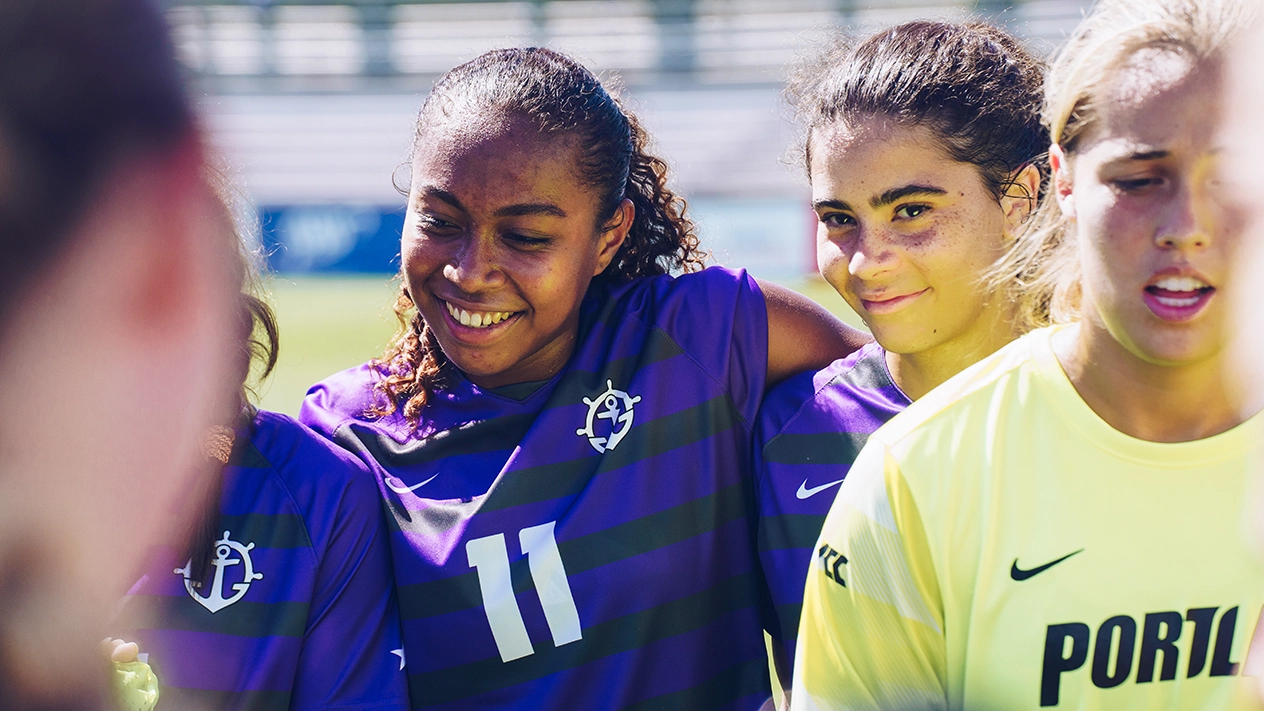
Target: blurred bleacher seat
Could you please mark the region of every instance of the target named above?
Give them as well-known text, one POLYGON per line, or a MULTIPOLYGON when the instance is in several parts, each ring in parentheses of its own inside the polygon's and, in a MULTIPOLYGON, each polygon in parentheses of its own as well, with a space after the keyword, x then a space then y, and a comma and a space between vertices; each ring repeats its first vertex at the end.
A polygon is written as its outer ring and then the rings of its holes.
POLYGON ((456 2, 408 2, 394 0, 174 0, 167 11, 184 61, 194 76, 213 137, 262 213, 265 241, 274 252, 273 265, 286 270, 390 271, 388 249, 397 239, 402 198, 392 183, 407 182, 406 159, 416 111, 430 84, 445 70, 495 46, 546 45, 572 54, 605 77, 618 78, 632 107, 646 120, 660 153, 673 166, 675 187, 690 199, 709 244, 721 261, 751 266, 768 278, 796 276, 811 269, 811 225, 805 179, 786 156, 796 137, 779 97, 786 66, 834 24, 864 32, 912 19, 986 17, 1027 39, 1038 52, 1049 52, 1078 21, 1088 0, 1021 0, 931 4, 925 0, 897 0, 867 4, 849 0, 552 0, 456 2))

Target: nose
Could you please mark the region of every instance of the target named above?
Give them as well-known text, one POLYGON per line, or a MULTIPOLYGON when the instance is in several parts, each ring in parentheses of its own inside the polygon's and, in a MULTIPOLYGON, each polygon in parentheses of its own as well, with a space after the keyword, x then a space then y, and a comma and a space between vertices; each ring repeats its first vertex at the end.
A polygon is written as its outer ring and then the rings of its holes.
POLYGON ((850 246, 851 252, 848 262, 848 270, 851 275, 862 280, 872 280, 897 267, 898 263, 898 256, 891 243, 875 230, 860 228, 850 240, 851 245, 842 245, 845 252, 850 246))
POLYGON ((1199 159, 1190 171, 1189 178, 1177 190, 1172 201, 1165 207, 1156 237, 1156 243, 1160 248, 1180 250, 1200 250, 1211 246, 1213 235, 1221 222, 1222 207, 1219 203, 1216 187, 1216 167, 1212 156, 1204 156, 1199 159))
POLYGON ((443 276, 467 294, 473 294, 490 290, 505 284, 505 275, 500 265, 499 255, 493 240, 478 235, 461 241, 459 249, 454 253, 443 269, 443 276))

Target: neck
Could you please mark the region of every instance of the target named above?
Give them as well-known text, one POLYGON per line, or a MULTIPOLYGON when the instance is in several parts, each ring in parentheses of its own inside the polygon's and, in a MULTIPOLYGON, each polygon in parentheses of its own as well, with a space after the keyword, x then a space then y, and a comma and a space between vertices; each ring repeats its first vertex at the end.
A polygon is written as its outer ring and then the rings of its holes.
POLYGON ((902 354, 886 351, 886 362, 896 385, 912 400, 916 400, 961 371, 995 352, 1018 336, 1012 325, 1013 321, 1008 313, 990 309, 984 312, 976 323, 963 335, 922 351, 902 354))
POLYGON ((1153 442, 1183 442, 1206 438, 1230 429, 1244 421, 1241 404, 1232 397, 1224 377, 1225 355, 1218 354, 1194 363, 1178 365, 1157 364, 1144 360, 1125 348, 1102 326, 1086 322, 1055 336, 1054 346, 1057 357, 1073 385, 1088 406, 1111 427, 1132 437, 1153 442))

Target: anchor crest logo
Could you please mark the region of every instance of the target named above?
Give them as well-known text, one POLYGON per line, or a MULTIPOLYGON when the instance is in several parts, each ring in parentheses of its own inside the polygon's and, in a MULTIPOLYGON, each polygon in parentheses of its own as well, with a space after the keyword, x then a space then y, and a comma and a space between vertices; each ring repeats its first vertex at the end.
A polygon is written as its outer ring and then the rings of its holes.
POLYGON ((253 581, 264 578, 263 573, 255 572, 250 552, 256 545, 252 542, 245 545, 230 539, 230 532, 225 530, 221 539, 216 542, 215 557, 211 562, 215 569, 214 577, 207 594, 204 598, 195 591, 202 584, 191 579, 192 571, 192 560, 190 559, 183 568, 177 568, 172 572, 183 576, 185 588, 190 596, 213 614, 241 600, 249 589, 253 581), (227 568, 243 564, 241 580, 231 584, 232 596, 224 597, 227 568))
MULTIPOLYGON (((640 396, 632 396, 628 393, 614 388, 612 380, 607 380, 607 390, 593 399, 582 398, 588 409, 585 427, 576 430, 577 435, 587 437, 588 441, 598 453, 603 453, 616 447, 631 429, 634 418, 634 405, 642 400, 640 396), (602 420, 608 420, 609 433, 606 437, 598 434, 597 430, 602 420)), ((601 427, 602 432, 607 428, 601 427)))

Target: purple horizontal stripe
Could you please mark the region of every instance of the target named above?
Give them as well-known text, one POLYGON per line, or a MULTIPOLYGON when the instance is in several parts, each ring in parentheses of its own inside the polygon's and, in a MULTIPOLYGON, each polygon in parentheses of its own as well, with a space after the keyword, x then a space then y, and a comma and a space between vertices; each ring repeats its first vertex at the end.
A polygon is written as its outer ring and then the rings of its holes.
POLYGON ((765 568, 769 588, 775 604, 802 603, 808 568, 812 559, 813 548, 801 548, 770 551, 762 551, 760 556, 765 568))
MULTIPOLYGON (((464 711, 475 707, 535 709, 576 709, 575 701, 603 699, 604 705, 582 707, 586 709, 616 709, 659 696, 691 688, 737 664, 766 658, 762 633, 757 616, 753 610, 737 610, 701 628, 653 642, 637 649, 612 655, 512 687, 432 707, 436 711, 464 711)), ((733 709, 756 710, 767 695, 751 696, 733 709)), ((414 706, 425 707, 423 700, 414 706)))
POLYGON ((146 632, 151 661, 165 686, 218 691, 234 691, 255 690, 288 692, 292 687, 302 640, 288 637, 243 637, 231 635, 173 630, 151 630, 146 632), (179 658, 174 663, 164 665, 162 660, 168 655, 179 658), (280 659, 293 660, 290 664, 277 664, 280 659))
MULTIPOLYGON (((568 572, 568 579, 583 628, 591 627, 709 589, 718 581, 751 571, 754 562, 745 546, 732 544, 748 537, 745 521, 738 520, 705 534, 580 573, 568 572), (657 580, 672 580, 670 587, 653 583, 657 580)), ((441 645, 444 654, 410 658, 409 667, 412 672, 422 672, 459 666, 487 658, 496 648, 483 607, 476 606, 458 612, 404 621, 404 635, 409 644, 426 649, 441 645)), ((535 589, 517 593, 516 598, 530 639, 551 641, 551 634, 535 589)))
MULTIPOLYGON (((725 433, 691 445, 593 476, 579 494, 584 506, 574 506, 575 497, 536 502, 498 511, 494 517, 486 516, 454 522, 451 528, 436 536, 397 530, 392 533, 396 556, 416 557, 432 563, 419 568, 411 560, 395 565, 398 585, 408 585, 461 574, 469 570, 464 548, 465 541, 504 532, 511 555, 517 550, 516 531, 548 521, 558 521, 555 537, 561 542, 592 534, 706 497, 733 484, 748 465, 736 455, 737 445, 719 446, 715 443, 732 435, 725 433), (681 476, 676 464, 682 459, 697 463, 698 476, 681 476)), ((413 511, 421 510, 422 506, 414 504, 413 511)))

